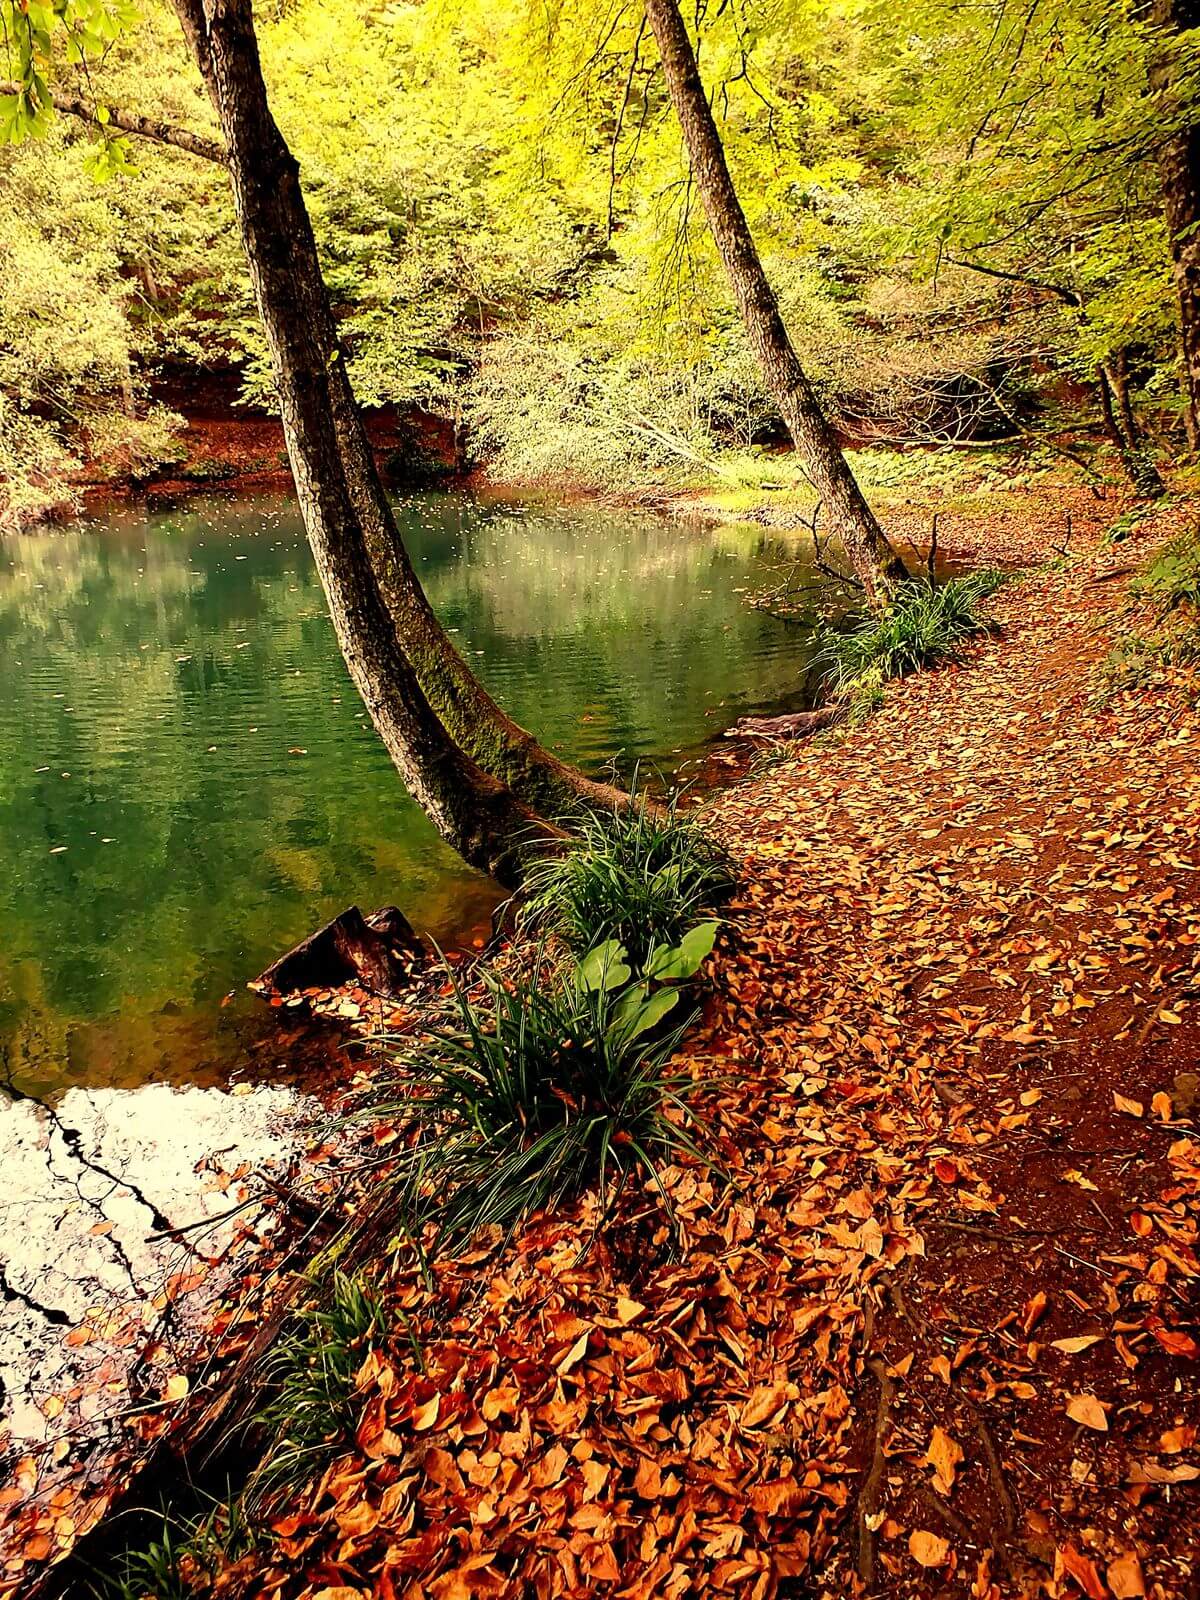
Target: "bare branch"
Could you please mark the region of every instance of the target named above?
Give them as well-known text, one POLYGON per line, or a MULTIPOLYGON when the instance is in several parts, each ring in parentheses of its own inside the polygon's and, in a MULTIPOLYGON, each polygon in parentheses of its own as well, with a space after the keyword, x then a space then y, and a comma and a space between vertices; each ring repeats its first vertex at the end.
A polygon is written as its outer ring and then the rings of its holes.
MULTIPOLYGON (((222 165, 227 161, 225 148, 218 140, 139 114, 108 108, 108 121, 102 124, 97 114, 97 107, 76 95, 51 91, 51 100, 57 112, 74 117, 95 128, 111 128, 160 144, 177 148, 205 160, 222 165)), ((0 83, 0 94, 16 94, 21 92, 19 85, 12 83, 0 83)))

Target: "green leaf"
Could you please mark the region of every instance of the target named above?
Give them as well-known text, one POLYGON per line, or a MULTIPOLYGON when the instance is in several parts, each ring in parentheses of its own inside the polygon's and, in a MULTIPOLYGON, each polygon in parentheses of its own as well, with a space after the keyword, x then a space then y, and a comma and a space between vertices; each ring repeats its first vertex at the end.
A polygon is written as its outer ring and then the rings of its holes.
POLYGON ((683 980, 694 975, 712 950, 720 924, 716 919, 697 924, 686 934, 678 946, 660 946, 653 951, 646 969, 646 976, 661 981, 683 980))
POLYGON ((614 1008, 612 1020, 607 1031, 609 1037, 627 1044, 652 1028, 675 1007, 679 998, 679 991, 664 988, 649 996, 647 984, 643 983, 632 988, 622 995, 614 1008))
POLYGON ((612 939, 593 947, 580 961, 577 970, 577 979, 586 990, 609 992, 627 983, 631 975, 631 971, 626 961, 626 950, 618 940, 612 939))

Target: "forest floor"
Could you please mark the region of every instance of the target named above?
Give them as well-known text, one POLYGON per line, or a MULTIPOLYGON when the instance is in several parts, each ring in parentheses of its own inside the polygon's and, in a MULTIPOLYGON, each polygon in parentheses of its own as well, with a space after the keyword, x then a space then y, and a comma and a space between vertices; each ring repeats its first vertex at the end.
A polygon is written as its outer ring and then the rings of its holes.
MULTIPOLYGON (((954 560, 1023 569, 991 602, 999 627, 954 665, 895 684, 866 724, 766 751, 709 812, 743 868, 687 1054, 727 1172, 685 1164, 667 1182, 683 1236, 676 1249, 653 1190, 630 1191, 602 1233, 594 1198, 530 1224, 513 1245, 437 1263, 432 1290, 414 1265, 388 1280, 395 1333, 360 1371, 361 1422, 349 1450, 276 1518, 255 1550, 196 1592, 312 1600, 471 1600, 472 1596, 895 1595, 1195 1597, 1200 1546, 1197 1360, 1200 978, 1200 682, 1193 671, 1153 662, 1115 686, 1101 666, 1118 638, 1147 622, 1129 611, 1128 578, 1165 541, 1197 523, 1197 505, 1179 501, 1108 538, 1116 510, 1082 492, 997 498, 987 516, 943 509, 942 550, 954 560)), ((929 531, 928 505, 888 513, 918 543, 929 531)))
POLYGON ((1121 631, 1128 573, 1196 514, 1178 503, 1109 543, 1112 508, 1081 495, 1071 504, 1072 544, 1048 560, 1047 514, 1029 496, 986 520, 948 516, 942 534, 950 555, 1027 569, 993 601, 1000 628, 956 665, 903 682, 864 726, 777 750, 715 804, 712 816, 744 868, 689 1054, 732 1181, 684 1166, 669 1185, 684 1239, 675 1257, 653 1193, 635 1195, 582 1259, 597 1222, 593 1203, 533 1222, 512 1249, 440 1264, 433 1294, 413 1269, 391 1283, 404 1331, 362 1370, 363 1417, 353 1448, 274 1522, 269 1544, 226 1573, 218 1592, 344 1600, 366 1597, 777 1595, 1194 1596, 1200 1531, 1196 1315, 1200 1140, 1196 1134, 1200 900, 1200 725, 1191 675, 1169 667, 1105 692, 1100 666, 1121 631))

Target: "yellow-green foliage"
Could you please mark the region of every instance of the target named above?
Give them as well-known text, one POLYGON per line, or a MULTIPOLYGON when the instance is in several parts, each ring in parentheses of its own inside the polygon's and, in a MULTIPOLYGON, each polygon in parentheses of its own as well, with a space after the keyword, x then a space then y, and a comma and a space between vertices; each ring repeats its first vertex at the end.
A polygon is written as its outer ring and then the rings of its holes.
MULTIPOLYGON (((770 437, 776 424, 710 242, 639 6, 511 0, 403 0, 376 10, 341 0, 296 0, 257 17, 273 108, 298 157, 359 394, 369 404, 418 401, 463 414, 504 471, 676 475, 770 437)), ((1174 90, 1146 93, 1151 52, 1167 50, 1121 0, 1069 0, 1028 13, 992 1, 954 9, 930 0, 744 0, 702 12, 698 51, 737 185, 796 341, 826 403, 856 431, 920 440, 1014 431, 1037 365, 1089 380, 1117 351, 1134 350, 1136 384, 1159 403, 1175 392, 1175 307, 1159 199, 1157 160, 1162 131, 1194 115, 1197 46, 1187 34, 1171 47, 1174 90)), ((122 0, 64 0, 59 8, 0 0, 25 97, 0 94, 0 144, 34 130, 44 138, 0 150, 0 390, 40 414, 61 441, 79 438, 78 410, 126 400, 161 361, 240 366, 247 397, 270 402, 270 378, 220 168, 45 112, 41 91, 54 75, 95 102, 150 113, 211 134, 215 121, 168 8, 154 0, 134 26, 122 0), (62 40, 90 60, 86 81, 62 40)))

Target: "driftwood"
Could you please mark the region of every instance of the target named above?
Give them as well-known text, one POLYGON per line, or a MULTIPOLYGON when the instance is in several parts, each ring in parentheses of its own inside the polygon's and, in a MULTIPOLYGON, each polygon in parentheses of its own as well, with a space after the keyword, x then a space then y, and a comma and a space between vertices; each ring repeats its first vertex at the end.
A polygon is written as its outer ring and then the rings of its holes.
POLYGON ((744 717, 725 733, 727 738, 800 739, 811 735, 834 724, 843 713, 843 708, 837 704, 806 711, 772 717, 744 717))
POLYGON ((311 988, 334 988, 353 980, 385 996, 399 992, 408 982, 414 954, 424 954, 423 947, 402 912, 394 907, 384 907, 367 917, 353 905, 284 954, 261 974, 254 985, 283 994, 311 988))

